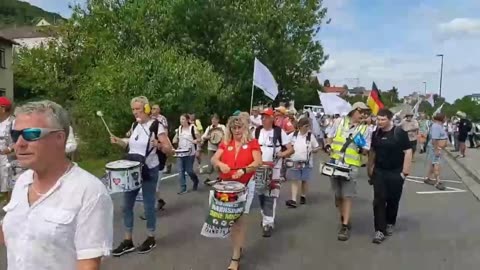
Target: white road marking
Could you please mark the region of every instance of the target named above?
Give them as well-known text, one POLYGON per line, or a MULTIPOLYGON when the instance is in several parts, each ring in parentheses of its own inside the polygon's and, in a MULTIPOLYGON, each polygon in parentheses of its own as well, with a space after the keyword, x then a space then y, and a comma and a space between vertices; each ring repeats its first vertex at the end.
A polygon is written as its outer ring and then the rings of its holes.
MULTIPOLYGON (((442 182, 457 183, 463 183, 462 181, 452 180, 445 180, 441 179, 442 182)), ((407 178, 417 179, 421 179, 421 180, 425 179, 425 177, 415 176, 409 176, 411 175, 407 176, 407 178)))
MULTIPOLYGON (((169 175, 161 178, 160 181, 164 181, 165 180, 176 177, 180 174, 179 173, 175 173, 170 175, 169 175)), ((200 168, 204 169, 202 168, 207 168, 208 166, 209 165, 205 165, 200 168)), ((185 175, 188 175, 186 172, 185 175)))
MULTIPOLYGON (((455 193, 466 192, 466 190, 450 187, 446 187, 447 191, 420 191, 415 193, 420 194, 429 194, 446 193, 455 193)), ((425 183, 422 181, 421 181, 410 179, 407 178, 406 181, 423 184, 425 183)))
POLYGON ((450 193, 459 193, 468 192, 465 190, 451 190, 449 191, 427 191, 415 192, 418 194, 433 194, 450 193))

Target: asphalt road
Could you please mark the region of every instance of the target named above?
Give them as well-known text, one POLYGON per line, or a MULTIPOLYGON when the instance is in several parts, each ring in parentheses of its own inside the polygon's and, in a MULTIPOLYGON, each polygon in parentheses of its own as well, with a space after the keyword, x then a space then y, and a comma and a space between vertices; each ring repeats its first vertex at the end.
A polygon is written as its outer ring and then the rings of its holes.
MULTIPOLYGON (((275 270, 300 269, 304 270, 333 269, 341 270, 388 269, 393 270, 416 269, 430 270, 477 269, 480 264, 480 237, 480 204, 449 167, 445 167, 441 177, 454 182, 447 182, 448 192, 438 193, 432 186, 428 186, 413 179, 405 183, 397 225, 397 232, 381 245, 372 244, 371 239, 373 235, 372 188, 368 185, 364 169, 362 177, 358 184, 359 195, 354 201, 352 223, 353 227, 351 239, 346 242, 337 242, 336 235, 339 220, 333 201, 328 179, 319 175, 312 183, 307 205, 292 209, 286 209, 285 203, 290 191, 289 183, 284 185, 277 210, 276 229, 272 238, 261 238, 260 217, 257 203, 253 205, 248 219, 249 227, 244 257, 241 262, 241 269, 262 270, 270 269, 275 270)), ((102 269, 109 270, 127 269, 194 270, 209 270, 226 269, 231 253, 230 242, 226 239, 209 239, 200 235, 200 230, 207 213, 207 203, 208 189, 203 187, 198 191, 179 196, 176 192, 178 187, 176 176, 162 181, 163 197, 167 201, 166 210, 158 212, 158 223, 157 246, 151 253, 144 255, 133 253, 117 258, 106 258, 102 269)), ((115 246, 122 240, 121 197, 115 195, 115 246)), ((136 207, 134 242, 138 244, 145 239, 145 222, 137 217, 143 212, 139 202, 136 207)), ((425 170, 423 156, 418 156, 411 175, 422 176, 425 170)), ((5 249, 0 249, 0 269, 6 269, 5 249)))

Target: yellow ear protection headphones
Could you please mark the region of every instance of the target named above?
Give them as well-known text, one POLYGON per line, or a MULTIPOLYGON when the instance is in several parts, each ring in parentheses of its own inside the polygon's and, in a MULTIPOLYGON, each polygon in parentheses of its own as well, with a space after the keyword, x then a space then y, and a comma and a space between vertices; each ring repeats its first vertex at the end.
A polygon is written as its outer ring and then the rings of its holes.
POLYGON ((152 114, 151 113, 151 108, 149 104, 147 102, 144 106, 144 112, 148 115, 152 114))

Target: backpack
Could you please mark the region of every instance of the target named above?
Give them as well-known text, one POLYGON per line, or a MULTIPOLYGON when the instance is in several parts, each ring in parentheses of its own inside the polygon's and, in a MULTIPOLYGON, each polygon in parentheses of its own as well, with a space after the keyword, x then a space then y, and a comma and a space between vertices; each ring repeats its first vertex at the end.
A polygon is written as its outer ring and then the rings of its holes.
MULTIPOLYGON (((163 151, 157 149, 156 153, 159 161, 159 170, 163 170, 165 166, 167 159, 167 158, 166 154, 162 152, 163 151)), ((158 130, 160 122, 158 120, 154 120, 149 129, 151 133, 153 133, 156 140, 158 140, 158 130)), ((132 132, 138 126, 138 122, 134 122, 132 126, 132 132)), ((153 149, 151 151, 146 153, 145 158, 148 156, 153 149)), ((147 152, 149 147, 149 146, 149 142, 147 145, 147 152)), ((129 150, 129 149, 128 145, 127 148, 127 154, 129 150)), ((136 160, 141 162, 144 163, 144 161, 136 160)))
MULTIPOLYGON (((194 141, 195 140, 197 139, 195 134, 195 130, 196 126, 195 125, 191 125, 191 135, 194 141)), ((177 130, 177 137, 180 138, 180 132, 182 128, 182 126, 180 126, 177 130)), ((197 150, 197 144, 194 144, 194 149, 197 150)))
MULTIPOLYGON (((399 137, 398 137, 399 135, 398 134, 399 130, 403 130, 401 126, 395 126, 393 127, 394 131, 394 138, 397 143, 399 142, 399 137)), ((381 130, 380 128, 377 128, 375 132, 372 137, 372 143, 374 138, 376 139, 381 130)))
MULTIPOLYGON (((311 141, 311 137, 312 133, 310 131, 307 133, 306 142, 307 146, 309 146, 311 141)), ((299 132, 297 129, 293 134, 293 137, 291 138, 295 138, 295 141, 297 137, 299 132)))
MULTIPOLYGON (((281 147, 281 151, 283 151, 286 149, 282 142, 282 129, 279 127, 274 125, 273 128, 274 133, 273 137, 273 141, 272 141, 275 148, 279 146, 281 147)), ((260 133, 263 128, 263 124, 255 129, 255 133, 254 135, 257 140, 259 139, 260 133)))

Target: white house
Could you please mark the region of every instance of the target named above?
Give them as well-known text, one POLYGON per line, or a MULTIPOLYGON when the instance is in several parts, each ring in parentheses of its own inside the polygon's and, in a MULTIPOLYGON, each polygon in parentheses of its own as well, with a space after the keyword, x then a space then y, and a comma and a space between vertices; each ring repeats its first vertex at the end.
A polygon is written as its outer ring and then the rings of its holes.
POLYGON ((19 44, 14 47, 14 49, 19 46, 29 48, 29 49, 47 45, 50 40, 54 39, 54 33, 50 27, 40 26, 42 27, 34 26, 23 26, 21 27, 15 27, 3 29, 0 30, 0 35, 4 37, 14 41, 19 44))

